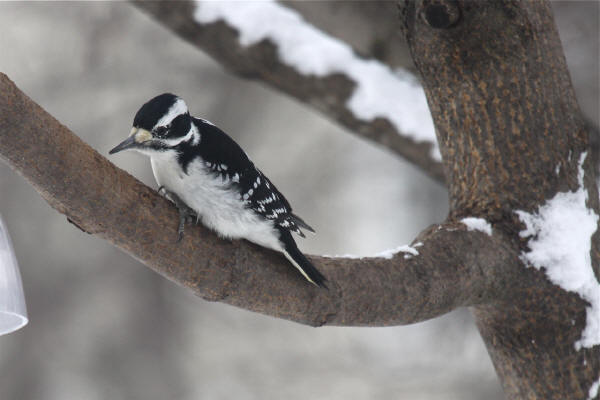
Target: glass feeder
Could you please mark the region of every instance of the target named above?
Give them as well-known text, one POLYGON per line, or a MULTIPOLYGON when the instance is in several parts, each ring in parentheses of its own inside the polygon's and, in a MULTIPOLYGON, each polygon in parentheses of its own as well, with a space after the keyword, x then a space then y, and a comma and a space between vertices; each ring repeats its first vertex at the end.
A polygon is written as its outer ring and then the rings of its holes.
POLYGON ((24 295, 21 278, 17 262, 6 226, 0 214, 0 335, 10 333, 23 327, 28 323, 28 319, 24 295))

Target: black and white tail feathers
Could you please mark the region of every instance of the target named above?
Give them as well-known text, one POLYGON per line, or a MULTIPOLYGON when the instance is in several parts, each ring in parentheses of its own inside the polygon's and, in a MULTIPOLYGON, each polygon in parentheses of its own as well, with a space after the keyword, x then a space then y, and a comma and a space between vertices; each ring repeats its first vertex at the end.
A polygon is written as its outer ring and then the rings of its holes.
POLYGON ((310 232, 314 234, 315 230, 305 222, 301 218, 294 214, 291 213, 286 216, 286 220, 290 223, 291 227, 287 229, 291 230, 300 236, 304 238, 305 236, 301 229, 305 229, 310 232))
MULTIPOLYGON (((304 277, 312 283, 320 287, 327 288, 326 279, 299 250, 292 236, 290 231, 284 228, 278 228, 280 235, 280 239, 284 248, 283 253, 290 262, 301 272, 304 277)), ((302 223, 308 227, 312 232, 312 229, 302 221, 302 223)))

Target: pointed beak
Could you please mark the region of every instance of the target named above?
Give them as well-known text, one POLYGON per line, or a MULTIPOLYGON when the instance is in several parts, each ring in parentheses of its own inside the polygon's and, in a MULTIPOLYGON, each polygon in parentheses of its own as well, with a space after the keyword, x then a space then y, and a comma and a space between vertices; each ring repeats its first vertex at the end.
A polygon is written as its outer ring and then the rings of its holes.
POLYGON ((130 136, 125 140, 109 151, 109 154, 114 154, 123 150, 129 149, 137 144, 135 140, 134 136, 130 136))
POLYGON ((147 130, 135 128, 132 128, 129 137, 115 147, 109 151, 109 154, 114 154, 121 151, 136 147, 140 144, 146 141, 151 139, 151 134, 147 130))

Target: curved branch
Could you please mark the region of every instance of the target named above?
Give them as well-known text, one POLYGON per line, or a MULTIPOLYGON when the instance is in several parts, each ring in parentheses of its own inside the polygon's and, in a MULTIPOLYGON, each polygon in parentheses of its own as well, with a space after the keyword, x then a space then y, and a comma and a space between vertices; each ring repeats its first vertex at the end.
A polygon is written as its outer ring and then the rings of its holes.
MULTIPOLYGON (((333 73, 323 76, 302 73, 282 60, 277 45, 270 40, 266 39, 249 46, 242 45, 237 30, 222 20, 212 23, 201 24, 194 19, 195 4, 191 2, 178 2, 158 1, 154 2, 134 1, 134 5, 147 13, 187 41, 210 55, 228 69, 242 76, 259 80, 305 103, 326 115, 354 133, 380 145, 405 158, 422 169, 426 173, 439 182, 444 182, 444 174, 441 162, 435 156, 437 149, 435 134, 432 127, 429 137, 417 140, 407 131, 401 132, 395 123, 388 118, 379 117, 371 120, 360 119, 348 106, 348 102, 358 83, 350 76, 343 73, 333 73)), ((403 93, 394 93, 394 99, 386 99, 384 94, 383 101, 399 105, 397 113, 406 112, 399 102, 403 97, 403 93)), ((423 126, 428 125, 428 121, 422 121, 423 126)))
POLYGON ((109 241, 157 272, 207 300, 219 301, 250 310, 311 325, 387 325, 409 323, 431 318, 461 306, 477 304, 508 297, 504 283, 511 276, 510 267, 517 274, 521 273, 516 253, 500 239, 478 232, 468 232, 461 223, 430 228, 417 238, 423 245, 418 248, 419 256, 409 257, 399 252, 392 259, 381 258, 349 259, 311 256, 311 260, 329 278, 330 290, 319 289, 306 283, 280 254, 243 241, 224 241, 202 226, 189 227, 183 242, 175 243, 177 219, 176 209, 151 189, 115 166, 86 144, 25 95, 4 74, 0 76, 0 157, 31 183, 47 202, 83 230, 109 241))

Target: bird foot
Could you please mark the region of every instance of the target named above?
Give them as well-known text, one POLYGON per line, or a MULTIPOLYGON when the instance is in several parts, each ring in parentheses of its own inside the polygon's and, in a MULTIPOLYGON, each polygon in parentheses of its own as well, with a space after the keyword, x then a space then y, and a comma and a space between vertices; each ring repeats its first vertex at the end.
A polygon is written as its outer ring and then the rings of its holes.
POLYGON ((176 242, 179 243, 183 238, 185 223, 193 223, 195 218, 196 222, 197 222, 199 218, 195 211, 188 206, 178 195, 173 192, 167 190, 163 185, 158 188, 158 193, 176 205, 179 213, 178 238, 176 242))

